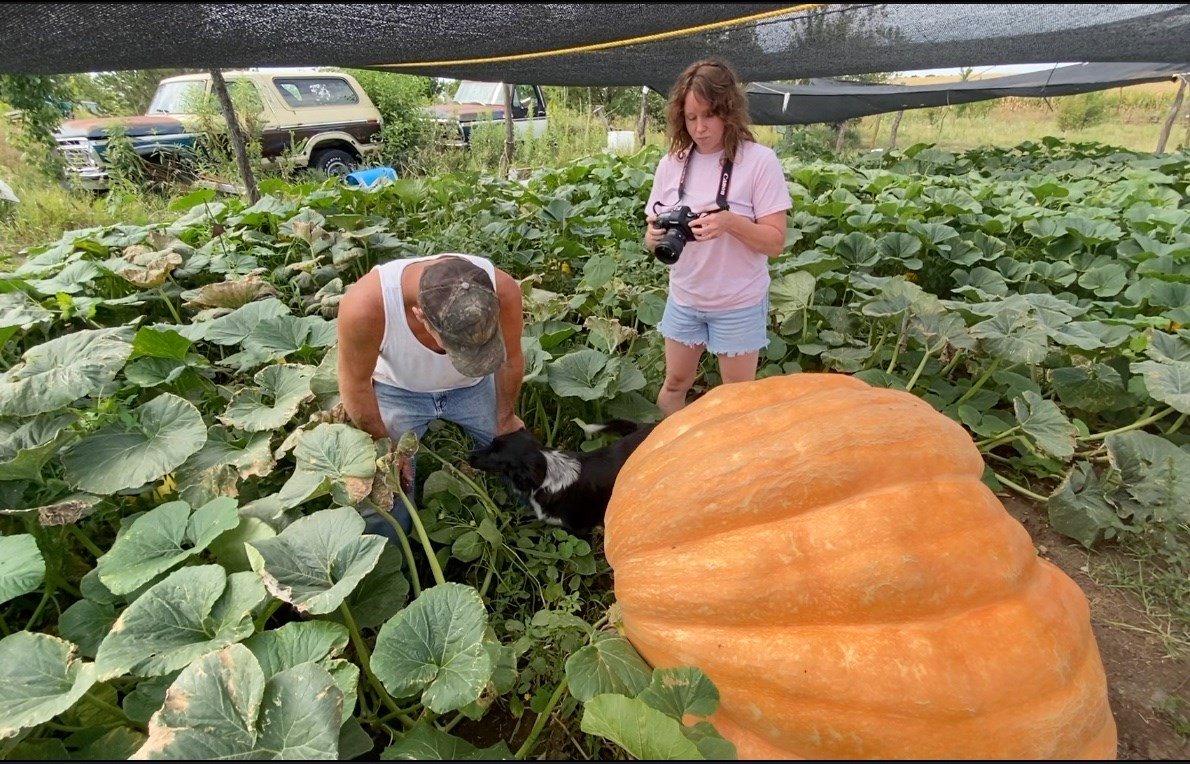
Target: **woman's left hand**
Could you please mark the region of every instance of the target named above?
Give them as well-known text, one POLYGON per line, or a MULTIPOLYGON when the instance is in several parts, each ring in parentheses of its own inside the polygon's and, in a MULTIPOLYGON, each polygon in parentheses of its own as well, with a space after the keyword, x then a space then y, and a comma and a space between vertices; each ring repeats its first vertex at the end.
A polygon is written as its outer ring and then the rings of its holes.
POLYGON ((730 233, 732 220, 735 214, 726 210, 717 210, 715 211, 707 212, 689 224, 690 229, 694 233, 696 241, 704 241, 714 239, 726 233, 730 233))

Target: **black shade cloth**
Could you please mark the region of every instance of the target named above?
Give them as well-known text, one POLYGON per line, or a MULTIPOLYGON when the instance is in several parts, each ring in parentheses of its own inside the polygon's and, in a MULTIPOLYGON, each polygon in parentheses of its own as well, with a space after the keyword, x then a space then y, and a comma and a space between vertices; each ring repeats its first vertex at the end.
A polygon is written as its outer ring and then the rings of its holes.
POLYGON ((1175 79, 1179 74, 1190 73, 1190 64, 1087 63, 1059 67, 1023 74, 940 84, 914 85, 887 85, 849 82, 836 79, 812 79, 809 85, 790 85, 769 82, 753 83, 747 86, 750 114, 754 123, 764 125, 834 123, 858 117, 902 110, 960 104, 1009 96, 1026 97, 1047 97, 1083 93, 1137 84, 1175 79))
POLYGON ((9 3, 0 32, 0 73, 54 73, 174 67, 333 66, 384 68, 420 75, 558 85, 652 85, 664 91, 690 62, 712 56, 727 59, 747 82, 949 67, 1062 62, 1137 62, 1179 63, 1190 59, 1190 4, 721 4, 665 3, 515 4, 478 3, 406 4, 9 3), (574 51, 574 46, 614 43, 603 50, 574 51), (529 58, 458 61, 527 53, 529 58), (757 17, 758 12, 782 11, 780 17, 757 17), (727 28, 718 22, 745 19, 727 28))

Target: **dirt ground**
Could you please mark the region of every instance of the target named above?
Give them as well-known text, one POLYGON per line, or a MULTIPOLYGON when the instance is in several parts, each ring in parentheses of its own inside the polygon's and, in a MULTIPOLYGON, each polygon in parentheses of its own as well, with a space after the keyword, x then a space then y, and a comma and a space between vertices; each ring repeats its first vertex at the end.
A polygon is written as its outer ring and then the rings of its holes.
POLYGON ((1040 554, 1066 572, 1083 590, 1089 601, 1093 630, 1103 661, 1109 689, 1109 700, 1118 728, 1118 758, 1124 760, 1190 760, 1190 742, 1181 738, 1160 706, 1172 695, 1190 700, 1190 655, 1171 657, 1136 595, 1128 590, 1102 585, 1093 576, 1097 562, 1103 553, 1098 552, 1092 557, 1077 543, 1054 532, 1049 526, 1043 509, 1012 497, 999 496, 1006 508, 1029 531, 1040 554))

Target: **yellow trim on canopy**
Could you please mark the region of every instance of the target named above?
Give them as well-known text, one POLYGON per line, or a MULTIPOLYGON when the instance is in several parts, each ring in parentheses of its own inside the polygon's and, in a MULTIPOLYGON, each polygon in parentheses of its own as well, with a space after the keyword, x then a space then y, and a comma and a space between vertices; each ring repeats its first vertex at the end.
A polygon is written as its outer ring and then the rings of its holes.
POLYGON ((467 59, 409 62, 390 64, 375 64, 373 68, 436 67, 458 65, 470 65, 507 62, 610 49, 674 38, 748 23, 769 18, 820 8, 828 4, 801 4, 787 8, 758 13, 738 18, 709 23, 697 26, 621 40, 617 40, 574 47, 527 53, 467 59))

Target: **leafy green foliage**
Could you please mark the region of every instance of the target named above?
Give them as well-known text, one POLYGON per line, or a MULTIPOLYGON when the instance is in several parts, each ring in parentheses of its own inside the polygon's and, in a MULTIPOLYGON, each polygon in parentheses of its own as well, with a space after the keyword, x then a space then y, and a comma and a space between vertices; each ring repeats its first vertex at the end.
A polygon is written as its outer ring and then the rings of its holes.
MULTIPOLYGON (((540 755, 540 739, 531 736, 519 751, 474 745, 456 724, 494 714, 567 719, 584 754, 731 758, 735 753, 707 722, 683 726, 684 715, 709 716, 718 701, 707 679, 691 671, 653 671, 603 621, 613 595, 598 531, 587 539, 538 523, 504 485, 464 466, 470 442, 455 426, 436 422, 418 446, 418 525, 403 547, 364 533, 357 507, 392 507, 385 447, 343 421, 338 403, 333 324, 342 290, 382 260, 446 251, 485 252, 522 282, 526 371, 518 413, 550 445, 588 450, 610 441, 583 428, 614 415, 653 420, 665 353, 657 331, 668 274, 640 246, 641 213, 658 150, 626 157, 596 156, 509 182, 466 171, 399 181, 372 193, 330 184, 273 185, 255 206, 201 192, 181 201, 165 224, 85 227, 29 250, 23 263, 0 275, 0 350, 9 362, 0 381, 0 527, 8 544, 34 544, 46 571, 18 570, 5 621, 10 632, 40 628, 75 643, 54 648, 64 667, 41 713, 29 717, 18 752, 124 754, 143 745, 142 725, 156 714, 144 752, 201 755, 195 725, 165 701, 168 686, 241 710, 219 749, 228 755, 286 751, 274 734, 309 733, 293 751, 308 755, 368 749, 364 737, 387 757, 540 755), (75 704, 71 649, 95 662, 94 700, 75 704), (45 721, 99 730, 84 744, 45 721), (259 701, 286 697, 282 717, 266 719, 259 701), (291 710, 319 721, 294 733, 291 710), (289 694, 299 678, 322 693, 289 694)), ((988 480, 1047 499, 1053 527, 1091 546, 1111 541, 1154 543, 1175 568, 1187 561, 1186 366, 1189 362, 1187 159, 1051 141, 952 154, 923 144, 853 164, 785 160, 794 205, 785 255, 772 261, 772 312, 760 375, 832 370, 912 392, 969 429, 989 463, 988 480)), ((719 381, 710 360, 700 370, 695 396, 719 381)))
POLYGON ((385 163, 401 167, 411 154, 429 141, 431 134, 425 110, 438 88, 437 81, 432 78, 372 70, 356 69, 346 69, 359 83, 380 113, 383 121, 382 133, 384 146, 381 155, 385 163))

